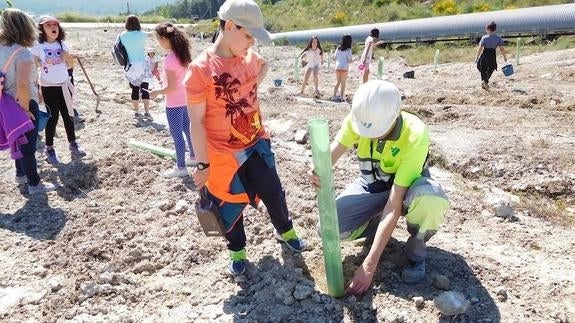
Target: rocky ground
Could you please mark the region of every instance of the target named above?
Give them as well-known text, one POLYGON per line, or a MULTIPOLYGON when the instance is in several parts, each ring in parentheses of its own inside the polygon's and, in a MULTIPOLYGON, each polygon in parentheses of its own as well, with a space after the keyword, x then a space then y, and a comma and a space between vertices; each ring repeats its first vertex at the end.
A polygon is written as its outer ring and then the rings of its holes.
MULTIPOLYGON (((272 66, 259 94, 267 128, 271 133, 279 171, 295 224, 312 248, 300 255, 293 254, 274 240, 268 217, 251 208, 246 211, 249 266, 247 275, 232 280, 226 273, 227 252, 222 238, 205 238, 192 207, 198 197, 190 179, 166 179, 160 176, 173 162, 127 146, 131 138, 171 148, 171 138, 165 126, 161 101, 154 103, 155 122, 135 121, 130 110, 129 89, 108 51, 118 30, 100 28, 69 30, 69 44, 81 58, 101 100, 97 103, 80 68, 76 69, 79 109, 87 121, 76 131, 89 156, 71 161, 62 127, 55 144, 63 162, 57 168, 46 163, 40 149, 37 155, 42 178, 62 185, 57 192, 32 197, 13 183, 13 162, 3 153, 0 157, 0 320, 7 322, 208 322, 501 322, 575 322, 575 190, 575 85, 575 49, 523 56, 514 76, 507 78, 496 71, 490 92, 482 91, 474 64, 442 63, 434 74, 430 65, 411 68, 399 59, 386 60, 384 78, 396 83, 406 96, 405 109, 420 115, 431 128, 433 175, 444 187, 453 204, 444 225, 430 243, 427 280, 414 286, 404 285, 399 276, 405 261, 402 251, 407 234, 402 219, 383 256, 371 290, 361 297, 347 296, 337 299, 327 295, 320 238, 316 232, 318 212, 314 191, 304 176, 311 159, 310 146, 294 142, 294 132, 306 128, 309 120, 318 116, 329 120, 332 137, 350 106, 346 103, 329 103, 335 75, 326 67, 321 71, 321 100, 296 95, 301 83, 293 73, 294 47, 262 47, 260 51, 272 66), (442 316, 432 301, 446 290, 462 293, 469 303, 466 313, 455 316, 442 316), (403 72, 414 69, 416 79, 403 79, 403 72), (284 79, 284 86, 274 87, 273 79, 284 79)), ((348 280, 368 249, 359 242, 342 244, 344 271, 348 280)), ((358 173, 352 153, 341 159, 334 171, 337 193, 358 173)), ((350 95, 359 84, 359 75, 353 70, 349 81, 350 95)), ((207 45, 195 42, 195 53, 207 45)))

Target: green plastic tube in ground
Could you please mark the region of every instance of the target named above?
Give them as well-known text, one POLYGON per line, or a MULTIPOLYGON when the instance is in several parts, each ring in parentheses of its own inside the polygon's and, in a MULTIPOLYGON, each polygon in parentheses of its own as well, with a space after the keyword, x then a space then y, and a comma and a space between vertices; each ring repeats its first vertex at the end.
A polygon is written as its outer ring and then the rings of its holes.
POLYGON ((378 61, 378 66, 377 79, 381 80, 383 76, 384 64, 384 58, 382 57, 380 57, 378 61))
POLYGON ((132 147, 147 151, 149 151, 157 155, 164 157, 168 157, 174 160, 176 160, 176 154, 173 150, 161 147, 146 143, 138 141, 132 139, 128 141, 128 145, 132 147))
POLYGON ((294 59, 294 78, 299 81, 300 67, 300 60, 298 55, 296 55, 294 59))
POLYGON ((333 182, 333 177, 329 137, 328 124, 325 119, 314 119, 309 124, 312 153, 314 169, 320 180, 320 186, 317 191, 318 203, 320 215, 320 229, 321 233, 327 284, 328 286, 328 294, 334 297, 339 297, 344 295, 344 282, 341 255, 339 229, 333 182))
POLYGON ((516 58, 515 63, 516 61, 516 69, 519 65, 520 54, 521 42, 521 37, 517 38, 516 58))
POLYGON ((436 49, 434 58, 433 73, 436 73, 437 72, 437 68, 439 56, 440 50, 438 49, 436 49))

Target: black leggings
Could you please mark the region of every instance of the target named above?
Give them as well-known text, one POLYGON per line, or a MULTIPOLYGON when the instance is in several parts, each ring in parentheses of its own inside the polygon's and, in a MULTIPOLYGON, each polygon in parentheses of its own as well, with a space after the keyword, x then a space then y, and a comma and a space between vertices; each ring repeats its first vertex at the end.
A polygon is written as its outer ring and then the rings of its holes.
POLYGON ((484 48, 483 52, 477 64, 477 68, 481 75, 481 80, 486 83, 489 83, 489 80, 493 73, 497 69, 496 54, 496 50, 493 48, 484 48))
MULTIPOLYGON (((284 191, 275 167, 270 167, 258 152, 254 152, 242 166, 238 169, 238 174, 244 186, 249 186, 249 190, 256 192, 264 203, 266 207, 272 223, 274 227, 280 234, 290 230, 293 226, 288 210, 284 191)), ((242 214, 240 217, 234 226, 225 236, 228 242, 227 246, 229 250, 235 251, 239 251, 245 248, 246 242, 246 238, 242 214)), ((241 213, 245 204, 237 208, 241 213)), ((216 198, 216 202, 220 202, 216 198)))
POLYGON ((489 83, 489 80, 495 70, 495 68, 493 67, 488 67, 490 66, 484 67, 478 66, 478 70, 480 71, 481 76, 481 80, 486 83, 489 83))
POLYGON ((132 90, 131 97, 132 100, 139 100, 139 95, 141 92, 141 96, 143 100, 149 100, 149 92, 145 90, 147 90, 149 85, 147 82, 143 82, 140 86, 134 86, 134 85, 130 83, 130 86, 132 90))
POLYGON ((72 118, 68 113, 68 109, 64 97, 63 92, 64 88, 60 86, 56 86, 54 87, 41 87, 42 95, 48 111, 51 115, 46 126, 45 133, 46 139, 46 146, 53 146, 53 142, 56 131, 56 127, 58 123, 58 117, 61 113, 68 141, 72 142, 76 140, 74 125, 72 118))

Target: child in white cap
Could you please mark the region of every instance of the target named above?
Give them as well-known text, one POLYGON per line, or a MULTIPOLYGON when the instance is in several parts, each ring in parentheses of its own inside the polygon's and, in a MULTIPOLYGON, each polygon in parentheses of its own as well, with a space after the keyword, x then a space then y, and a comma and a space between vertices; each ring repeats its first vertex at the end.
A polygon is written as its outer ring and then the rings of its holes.
POLYGON ((251 49, 256 39, 269 42, 270 36, 264 26, 262 12, 253 0, 228 0, 219 9, 220 31, 215 43, 193 60, 188 69, 185 81, 188 111, 190 116, 193 147, 198 165, 192 176, 197 188, 202 189, 205 196, 218 206, 218 212, 223 222, 230 258, 228 269, 232 275, 240 275, 245 272, 247 260, 245 248, 246 242, 243 220, 243 210, 249 204, 256 207, 259 199, 265 204, 276 232, 276 238, 286 243, 287 247, 296 252, 304 251, 306 244, 296 234, 290 218, 282 185, 276 169, 269 136, 261 122, 262 118, 257 93, 258 87, 266 75, 267 64, 261 56, 251 49))
POLYGON ((66 35, 60 24, 59 20, 51 16, 42 16, 38 22, 39 35, 38 42, 32 47, 31 51, 40 65, 39 82, 41 96, 39 100, 44 102, 51 116, 46 126, 45 133, 46 146, 45 151, 47 161, 51 164, 59 164, 59 159, 53 146, 57 123, 60 115, 64 124, 71 154, 74 157, 87 155, 85 151, 76 140, 76 136, 73 119, 74 115, 73 96, 75 92, 68 70, 73 64, 75 58, 70 52, 65 40, 66 35))

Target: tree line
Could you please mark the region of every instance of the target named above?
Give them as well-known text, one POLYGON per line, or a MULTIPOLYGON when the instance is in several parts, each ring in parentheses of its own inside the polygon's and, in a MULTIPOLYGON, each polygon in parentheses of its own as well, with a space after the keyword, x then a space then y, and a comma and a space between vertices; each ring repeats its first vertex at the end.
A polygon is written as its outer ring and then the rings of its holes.
POLYGON ((183 18, 195 20, 202 19, 210 19, 216 17, 219 8, 226 0, 180 0, 175 3, 162 5, 151 11, 144 13, 147 14, 156 14, 164 17, 177 18, 175 19, 183 18))

